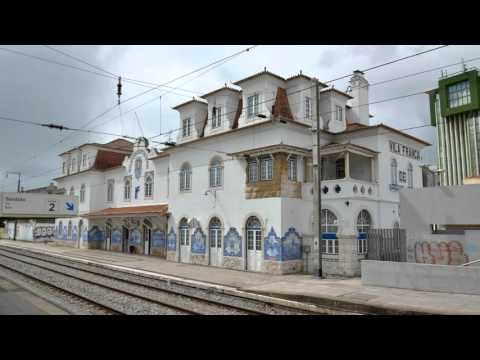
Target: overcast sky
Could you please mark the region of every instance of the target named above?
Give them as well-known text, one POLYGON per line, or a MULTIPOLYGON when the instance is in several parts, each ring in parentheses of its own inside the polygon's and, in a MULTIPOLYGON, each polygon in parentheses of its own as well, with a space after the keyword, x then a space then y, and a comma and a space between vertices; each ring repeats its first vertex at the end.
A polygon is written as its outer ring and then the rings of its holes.
MULTIPOLYGON (((158 99, 167 89, 156 90, 123 104, 120 109, 125 112, 151 99, 155 100, 136 110, 145 136, 149 137, 179 127, 178 113, 170 108, 187 100, 196 93, 202 94, 260 71, 264 68, 287 78, 302 70, 304 74, 317 77, 322 81, 327 81, 349 73, 356 69, 362 69, 438 46, 365 46, 267 46, 261 45, 202 75, 196 74, 170 84, 189 91, 176 90, 158 99)), ((62 124, 71 127, 80 127, 107 109, 115 105, 117 101, 115 80, 6 52, 1 49, 10 49, 95 71, 98 71, 40 45, 26 46, 0 45, 0 116, 32 121, 62 124)), ((130 78, 156 83, 163 83, 250 46, 211 46, 207 45, 185 46, 92 46, 65 45, 55 47, 115 74, 130 78)), ((5 171, 20 171, 23 177, 22 184, 25 189, 48 185, 52 178, 59 175, 61 163, 57 154, 86 142, 106 142, 115 138, 110 136, 75 133, 59 145, 53 145, 72 133, 1 121, 0 183, 2 191, 16 191, 16 176, 5 177, 5 171), (43 173, 44 176, 31 178, 43 173)), ((480 46, 451 46, 440 50, 367 72, 366 77, 371 84, 409 74, 480 57, 480 46)), ((382 123, 401 129, 429 123, 428 95, 419 95, 397 100, 371 105, 372 123, 382 123)), ((370 87, 370 102, 424 91, 435 87, 440 75, 440 69, 420 75, 370 87)), ((123 131, 117 108, 92 123, 86 128, 116 133, 123 131)), ((122 116, 124 134, 140 136, 142 132, 133 113, 122 116)), ((427 127, 407 132, 434 144, 434 128, 427 127)), ((126 99, 148 88, 124 82, 122 99, 126 99)), ((426 163, 435 163, 434 145, 422 155, 426 163)), ((335 83, 336 89, 347 90, 348 78, 335 83)), ((449 73, 460 71, 461 65, 446 68, 449 73)), ((478 66, 480 61, 472 61, 466 66, 478 66)))

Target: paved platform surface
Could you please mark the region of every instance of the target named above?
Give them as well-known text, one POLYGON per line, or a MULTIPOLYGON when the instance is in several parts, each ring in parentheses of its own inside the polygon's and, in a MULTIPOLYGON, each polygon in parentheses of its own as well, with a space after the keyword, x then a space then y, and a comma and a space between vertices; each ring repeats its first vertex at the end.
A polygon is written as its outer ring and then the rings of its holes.
POLYGON ((480 314, 480 295, 455 294, 369 286, 362 286, 360 278, 348 279, 318 279, 311 275, 298 274, 286 275, 275 275, 247 272, 213 267, 172 262, 154 257, 116 253, 99 250, 88 250, 36 243, 4 240, 0 240, 0 245, 16 246, 34 249, 97 262, 152 272, 235 288, 240 290, 283 297, 289 299, 324 305, 339 306, 346 308, 386 314, 405 313, 450 314, 466 315, 471 314, 480 314))
POLYGON ((0 275, 0 315, 67 315, 68 313, 52 304, 33 294, 4 278, 0 275))

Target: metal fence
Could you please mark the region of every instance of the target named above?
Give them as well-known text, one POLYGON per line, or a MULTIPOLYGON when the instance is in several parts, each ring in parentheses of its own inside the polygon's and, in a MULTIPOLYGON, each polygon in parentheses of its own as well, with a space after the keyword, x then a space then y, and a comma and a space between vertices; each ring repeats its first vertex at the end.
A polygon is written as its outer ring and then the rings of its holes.
POLYGON ((394 228, 392 229, 370 229, 367 233, 367 259, 372 260, 402 262, 406 262, 407 260, 406 236, 405 229, 400 229, 394 228))

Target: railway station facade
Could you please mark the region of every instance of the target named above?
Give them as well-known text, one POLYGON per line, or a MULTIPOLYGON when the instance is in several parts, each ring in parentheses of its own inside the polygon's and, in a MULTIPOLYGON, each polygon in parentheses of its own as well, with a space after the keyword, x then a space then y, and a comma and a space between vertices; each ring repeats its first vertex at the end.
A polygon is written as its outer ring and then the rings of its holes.
POLYGON ((179 130, 175 145, 158 150, 144 137, 134 143, 121 139, 105 144, 86 144, 61 154, 63 175, 54 180, 69 194, 79 196, 79 217, 55 220, 56 241, 73 246, 156 256, 172 261, 243 270, 281 274, 295 272, 314 272, 318 250, 322 251, 326 275, 356 276, 360 271, 360 261, 366 254, 365 231, 370 228, 392 228, 400 225, 399 189, 422 187, 421 151, 429 143, 385 125, 370 125, 368 106, 358 106, 368 102, 368 82, 360 71, 350 79, 351 90, 347 93, 322 85, 320 94, 322 187, 322 236, 320 242, 315 239, 314 202, 314 160, 316 96, 312 78, 301 74, 286 79, 266 70, 174 107, 179 113, 179 130))

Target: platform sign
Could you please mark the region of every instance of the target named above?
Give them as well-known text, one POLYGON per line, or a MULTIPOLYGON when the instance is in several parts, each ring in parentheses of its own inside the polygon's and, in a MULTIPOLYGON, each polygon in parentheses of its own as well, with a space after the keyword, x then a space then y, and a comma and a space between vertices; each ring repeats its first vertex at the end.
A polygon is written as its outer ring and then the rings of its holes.
POLYGON ((46 194, 22 193, 0 193, 0 199, 1 203, 0 212, 0 217, 59 217, 78 216, 78 196, 73 196, 46 194))

